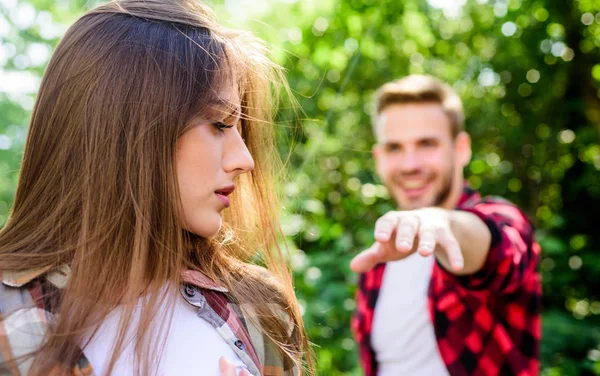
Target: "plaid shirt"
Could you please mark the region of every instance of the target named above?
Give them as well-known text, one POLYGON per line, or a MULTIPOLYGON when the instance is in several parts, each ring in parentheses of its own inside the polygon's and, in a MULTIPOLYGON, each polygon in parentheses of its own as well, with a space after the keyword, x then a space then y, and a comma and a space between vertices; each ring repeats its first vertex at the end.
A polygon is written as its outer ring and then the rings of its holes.
MULTIPOLYGON (((2 272, 0 290, 0 375, 26 375, 31 365, 32 360, 21 361, 17 364, 11 360, 38 348, 46 332, 55 312, 52 301, 47 297, 66 286, 70 269, 66 266, 54 269, 48 268, 18 272, 2 272)), ((227 289, 217 285, 200 272, 188 271, 182 274, 183 283, 180 287, 181 294, 188 303, 198 308, 199 316, 211 324, 239 357, 254 376, 290 376, 299 374, 296 368, 286 369, 282 358, 276 346, 249 320, 241 314, 241 307, 230 302, 227 289)), ((94 376, 94 370, 83 354, 70 373, 74 376, 94 376)), ((59 374, 59 368, 49 371, 48 375, 59 374)), ((244 307, 244 312, 252 312, 251 307, 244 307)), ((289 337, 293 338, 292 329, 289 337)))
MULTIPOLYGON (((540 248, 534 239, 532 226, 524 214, 508 201, 493 197, 483 198, 476 192, 466 186, 456 209, 473 213, 483 220, 490 230, 492 237, 489 253, 481 270, 469 276, 456 276, 446 271, 438 262, 434 263, 428 291, 428 306, 441 356, 451 376, 474 375, 480 376, 503 375, 531 376, 539 374, 539 343, 541 335, 540 308, 541 289, 540 276, 537 270, 540 248)), ((377 376, 378 364, 371 343, 371 336, 374 312, 385 269, 385 264, 379 264, 360 276, 356 300, 357 308, 352 320, 352 328, 359 346, 361 361, 366 376, 377 376)))

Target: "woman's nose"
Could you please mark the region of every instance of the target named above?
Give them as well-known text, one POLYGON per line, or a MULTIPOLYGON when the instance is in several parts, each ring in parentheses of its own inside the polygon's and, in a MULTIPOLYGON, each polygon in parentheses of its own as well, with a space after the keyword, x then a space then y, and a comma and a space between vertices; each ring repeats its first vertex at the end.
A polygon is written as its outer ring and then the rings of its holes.
POLYGON ((237 130, 232 129, 230 142, 226 142, 224 154, 223 167, 226 172, 237 172, 240 174, 250 172, 254 167, 254 160, 243 139, 237 130))

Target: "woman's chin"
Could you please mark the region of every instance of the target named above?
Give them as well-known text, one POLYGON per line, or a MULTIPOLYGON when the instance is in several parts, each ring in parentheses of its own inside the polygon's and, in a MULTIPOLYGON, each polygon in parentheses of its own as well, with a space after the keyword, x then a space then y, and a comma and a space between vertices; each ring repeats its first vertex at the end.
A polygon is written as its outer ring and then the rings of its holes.
POLYGON ((196 225, 192 226, 186 226, 187 230, 195 234, 204 238, 209 238, 213 237, 218 234, 222 226, 222 221, 221 216, 217 215, 218 218, 214 218, 206 219, 199 221, 196 225))

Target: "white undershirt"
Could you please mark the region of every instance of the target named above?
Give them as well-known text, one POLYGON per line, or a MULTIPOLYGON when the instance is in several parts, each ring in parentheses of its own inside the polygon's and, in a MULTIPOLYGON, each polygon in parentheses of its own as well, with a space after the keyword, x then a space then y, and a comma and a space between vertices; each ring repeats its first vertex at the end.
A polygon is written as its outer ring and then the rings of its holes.
MULTIPOLYGON (((198 316, 198 309, 185 301, 181 295, 177 294, 176 304, 161 360, 151 363, 154 367, 159 366, 156 375, 165 376, 184 376, 188 375, 201 376, 219 376, 219 360, 222 355, 237 367, 238 373, 242 370, 247 370, 243 362, 225 341, 211 324, 198 316)), ((104 322, 96 335, 83 351, 98 376, 105 376, 108 364, 117 335, 119 320, 122 310, 118 309, 110 314, 104 322)), ((113 376, 129 376, 134 375, 134 346, 133 341, 129 341, 129 345, 125 348, 116 364, 113 376)), ((140 310, 138 306, 134 312, 134 328, 138 321, 140 310)), ((160 320, 166 320, 166 314, 161 314, 160 320)))
POLYGON ((433 267, 434 257, 423 257, 418 254, 414 254, 402 260, 387 263, 375 309, 371 339, 379 370, 378 375, 387 376, 409 375, 414 376, 428 376, 449 375, 440 355, 427 304, 428 297, 427 293, 433 267))

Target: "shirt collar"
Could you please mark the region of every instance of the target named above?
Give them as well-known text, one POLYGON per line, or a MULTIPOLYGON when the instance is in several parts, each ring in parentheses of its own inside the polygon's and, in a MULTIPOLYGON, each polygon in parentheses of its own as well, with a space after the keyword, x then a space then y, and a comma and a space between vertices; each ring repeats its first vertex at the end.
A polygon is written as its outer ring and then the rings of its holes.
POLYGON ((199 288, 217 291, 227 293, 228 289, 219 285, 213 281, 200 271, 194 270, 188 270, 183 272, 181 276, 182 282, 193 285, 199 288))
POLYGON ((46 266, 48 267, 36 268, 20 271, 2 271, 2 283, 7 286, 16 287, 21 287, 35 279, 43 275, 47 272, 53 268, 50 266, 46 266))
MULTIPOLYGON (((37 278, 44 276, 51 282, 59 288, 63 288, 66 284, 70 275, 70 269, 68 265, 64 264, 58 267, 47 266, 47 267, 30 269, 22 271, 1 271, 3 285, 14 287, 21 287, 37 278)), ((192 270, 187 270, 182 273, 181 278, 183 283, 194 285, 199 288, 217 291, 226 293, 229 290, 213 281, 200 271, 192 270)))
POLYGON ((457 208, 461 208, 469 205, 473 200, 477 200, 481 197, 480 196, 478 192, 472 188, 465 182, 463 186, 462 193, 458 203, 456 206, 457 208))

